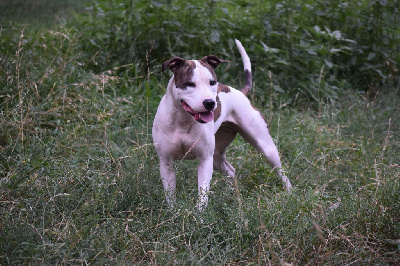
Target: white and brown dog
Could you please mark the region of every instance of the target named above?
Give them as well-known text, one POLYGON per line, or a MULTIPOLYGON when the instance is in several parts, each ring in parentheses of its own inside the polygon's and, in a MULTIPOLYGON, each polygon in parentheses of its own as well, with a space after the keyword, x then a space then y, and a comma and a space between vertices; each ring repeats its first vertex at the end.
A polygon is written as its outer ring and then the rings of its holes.
POLYGON ((160 173, 167 200, 170 206, 174 205, 175 200, 176 178, 173 166, 173 161, 185 159, 198 159, 198 183, 199 199, 198 208, 202 211, 207 204, 213 168, 234 178, 235 170, 227 161, 225 154, 226 148, 234 139, 238 133, 247 141, 259 151, 263 153, 269 163, 273 167, 284 183, 286 191, 291 189, 291 183, 282 171, 279 153, 271 137, 266 123, 260 112, 252 106, 246 95, 251 87, 251 67, 250 60, 240 41, 236 40, 236 44, 243 60, 246 80, 245 87, 240 91, 226 85, 219 84, 214 70, 220 63, 226 61, 214 56, 206 56, 199 60, 187 60, 177 57, 172 58, 162 64, 162 72, 169 68, 174 74, 169 82, 166 93, 163 97, 158 108, 154 121, 152 132, 155 147, 160 159, 160 173))

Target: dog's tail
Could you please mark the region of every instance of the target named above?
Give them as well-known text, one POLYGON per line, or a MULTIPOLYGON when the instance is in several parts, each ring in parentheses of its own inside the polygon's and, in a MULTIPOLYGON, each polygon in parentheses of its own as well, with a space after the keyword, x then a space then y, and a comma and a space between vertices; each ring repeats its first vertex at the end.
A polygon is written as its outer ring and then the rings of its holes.
POLYGON ((235 42, 238 49, 241 55, 244 66, 245 76, 245 85, 241 90, 241 92, 245 95, 247 95, 250 90, 252 86, 252 82, 251 65, 250 59, 247 54, 244 48, 239 40, 235 39, 235 42))

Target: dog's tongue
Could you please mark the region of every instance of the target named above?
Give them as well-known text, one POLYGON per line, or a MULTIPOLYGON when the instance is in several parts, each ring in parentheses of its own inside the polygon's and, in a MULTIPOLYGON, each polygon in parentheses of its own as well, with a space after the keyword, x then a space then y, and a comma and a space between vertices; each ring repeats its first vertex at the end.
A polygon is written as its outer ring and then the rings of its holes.
POLYGON ((201 123, 207 123, 213 120, 214 119, 214 115, 213 112, 209 111, 205 112, 197 112, 190 107, 186 102, 182 101, 182 105, 185 110, 195 118, 195 120, 201 123))
POLYGON ((207 112, 203 112, 197 113, 195 119, 200 122, 204 122, 207 123, 213 120, 214 119, 214 115, 213 112, 209 111, 207 112), (197 119, 197 116, 199 116, 199 119, 197 119))

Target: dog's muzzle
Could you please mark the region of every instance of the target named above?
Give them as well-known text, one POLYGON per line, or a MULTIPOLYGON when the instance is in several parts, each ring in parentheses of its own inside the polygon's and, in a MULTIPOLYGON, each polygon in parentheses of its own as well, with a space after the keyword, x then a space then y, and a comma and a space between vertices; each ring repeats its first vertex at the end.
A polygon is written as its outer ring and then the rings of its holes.
POLYGON ((188 112, 191 116, 193 116, 196 121, 202 123, 207 123, 214 120, 214 115, 213 111, 215 106, 215 101, 211 99, 207 99, 203 101, 203 105, 207 111, 205 112, 198 112, 192 109, 185 101, 181 101, 182 106, 184 110, 188 112))

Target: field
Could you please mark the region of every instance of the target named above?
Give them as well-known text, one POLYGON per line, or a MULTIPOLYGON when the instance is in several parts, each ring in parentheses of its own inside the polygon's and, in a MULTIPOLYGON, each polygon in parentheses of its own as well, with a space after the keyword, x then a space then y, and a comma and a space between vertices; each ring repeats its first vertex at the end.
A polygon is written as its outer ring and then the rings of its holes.
POLYGON ((0 264, 166 264, 355 265, 400 265, 400 84, 398 68, 400 45, 399 19, 394 7, 398 2, 377 1, 372 8, 368 1, 359 1, 357 8, 344 1, 339 7, 335 1, 297 1, 280 2, 224 1, 76 1, 32 0, 28 10, 10 1, 0 3, 0 224, 0 264), (196 209, 197 193, 196 161, 177 162, 177 208, 167 208, 159 174, 158 159, 152 143, 151 130, 153 118, 170 76, 161 72, 160 64, 173 55, 196 59, 211 52, 231 62, 216 71, 220 82, 240 88, 243 82, 242 64, 232 38, 241 39, 253 62, 254 84, 250 97, 268 121, 271 134, 281 154, 284 168, 295 189, 287 194, 269 166, 260 155, 239 137, 231 145, 227 154, 239 177, 238 184, 215 171, 213 177, 208 208, 200 214, 196 209), (331 7, 331 13, 321 16, 320 6, 331 7), (210 11, 212 19, 200 19, 205 10, 210 11), (354 23, 340 24, 341 19, 352 19, 354 23), (296 16, 303 11, 314 16, 296 16))

